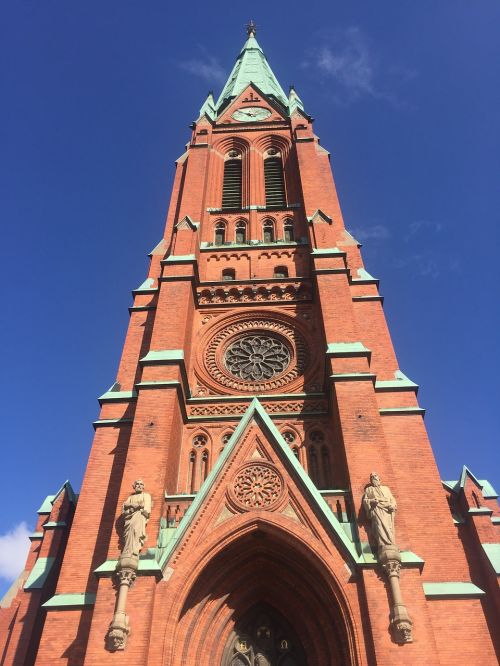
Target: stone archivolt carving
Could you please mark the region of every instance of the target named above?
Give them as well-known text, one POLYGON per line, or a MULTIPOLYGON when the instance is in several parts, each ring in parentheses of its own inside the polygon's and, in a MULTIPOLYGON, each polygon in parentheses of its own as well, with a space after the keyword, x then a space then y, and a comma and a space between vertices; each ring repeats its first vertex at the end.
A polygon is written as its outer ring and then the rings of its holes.
POLYGON ((309 354, 304 338, 297 330, 283 321, 271 317, 267 318, 249 317, 229 324, 219 330, 206 344, 206 352, 203 359, 206 370, 215 381, 233 391, 252 392, 264 392, 279 388, 290 383, 302 375, 309 363, 309 354), (256 370, 247 371, 234 371, 236 352, 241 350, 241 341, 245 338, 251 338, 255 341, 259 338, 272 340, 276 350, 280 352, 281 360, 276 362, 274 376, 267 376, 271 373, 261 364, 262 378, 256 370), (279 365, 283 368, 281 373, 279 365))
POLYGON ((243 465, 237 473, 229 487, 229 496, 232 504, 239 510, 250 510, 261 509, 270 510, 276 507, 283 498, 285 489, 284 481, 280 473, 271 463, 258 461, 260 462, 249 462, 243 465))
POLYGON ((370 520, 372 532, 377 544, 379 562, 388 579, 392 597, 391 626, 395 642, 404 643, 412 642, 412 622, 403 601, 400 585, 401 555, 396 543, 395 530, 395 515, 397 508, 396 501, 388 487, 381 485, 377 472, 372 472, 370 479, 370 484, 366 486, 362 502, 367 516, 370 520))
POLYGON ((133 483, 134 492, 124 501, 122 515, 124 523, 123 532, 123 548, 117 564, 116 575, 118 586, 118 592, 113 619, 109 627, 107 637, 107 648, 112 651, 125 649, 130 629, 129 621, 126 611, 126 603, 129 589, 135 580, 139 562, 139 555, 146 538, 146 526, 151 512, 152 504, 151 496, 145 492, 144 482, 139 478, 133 483))
POLYGON ((269 335, 249 335, 238 339, 227 348, 224 358, 226 367, 231 374, 244 380, 259 381, 263 379, 269 379, 284 372, 290 363, 291 355, 289 348, 280 340, 269 335))

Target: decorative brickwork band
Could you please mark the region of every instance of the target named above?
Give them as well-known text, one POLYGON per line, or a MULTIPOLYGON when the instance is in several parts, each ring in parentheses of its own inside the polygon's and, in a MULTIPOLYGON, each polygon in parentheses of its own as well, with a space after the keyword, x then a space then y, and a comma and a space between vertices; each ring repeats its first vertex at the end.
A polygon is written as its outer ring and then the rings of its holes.
POLYGON ((110 651, 123 650, 125 649, 130 629, 129 620, 126 614, 126 604, 129 589, 135 580, 139 562, 139 555, 146 538, 146 526, 151 512, 152 504, 151 496, 144 492, 144 482, 140 478, 133 483, 134 493, 128 497, 123 506, 122 516, 124 521, 123 534, 123 548, 117 565, 116 576, 118 584, 117 599, 113 619, 109 627, 107 637, 107 646, 110 651))
POLYGON ((412 622, 403 601, 400 585, 401 558, 395 537, 395 515, 397 508, 396 501, 388 487, 381 485, 377 472, 372 472, 369 485, 365 489, 363 503, 366 514, 371 522, 372 533, 376 541, 378 550, 378 558, 383 570, 387 577, 390 586, 392 602, 391 617, 391 628, 395 642, 403 644, 412 642, 412 622))

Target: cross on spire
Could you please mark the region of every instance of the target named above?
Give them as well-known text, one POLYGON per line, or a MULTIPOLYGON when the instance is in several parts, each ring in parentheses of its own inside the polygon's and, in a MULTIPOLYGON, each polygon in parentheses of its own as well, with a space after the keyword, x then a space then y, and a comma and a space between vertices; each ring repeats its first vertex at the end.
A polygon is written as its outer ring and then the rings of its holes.
POLYGON ((251 35, 255 36, 257 27, 254 21, 251 19, 247 25, 246 28, 248 36, 252 36, 251 35))

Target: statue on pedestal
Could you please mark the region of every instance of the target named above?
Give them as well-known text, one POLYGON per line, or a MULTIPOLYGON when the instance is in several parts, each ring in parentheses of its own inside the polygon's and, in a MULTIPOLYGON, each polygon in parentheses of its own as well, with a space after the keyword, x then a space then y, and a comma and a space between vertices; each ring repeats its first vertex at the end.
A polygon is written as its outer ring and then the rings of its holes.
POLYGON ((126 611, 126 603, 129 590, 136 578, 139 562, 139 556, 146 539, 146 526, 151 513, 152 503, 150 494, 144 492, 145 487, 142 479, 137 479, 133 485, 134 493, 127 498, 123 505, 122 515, 124 520, 123 537, 123 548, 116 567, 116 575, 118 583, 118 592, 114 615, 108 630, 107 639, 108 649, 112 651, 124 650, 130 630, 129 620, 126 611))
POLYGON ((412 642, 412 623, 402 597, 400 585, 401 555, 395 539, 395 513, 397 509, 396 501, 388 487, 381 485, 380 478, 376 472, 372 472, 370 476, 370 484, 366 486, 362 501, 367 516, 370 520, 372 533, 377 543, 379 562, 388 579, 392 598, 391 621, 391 627, 395 642, 402 643, 412 642))

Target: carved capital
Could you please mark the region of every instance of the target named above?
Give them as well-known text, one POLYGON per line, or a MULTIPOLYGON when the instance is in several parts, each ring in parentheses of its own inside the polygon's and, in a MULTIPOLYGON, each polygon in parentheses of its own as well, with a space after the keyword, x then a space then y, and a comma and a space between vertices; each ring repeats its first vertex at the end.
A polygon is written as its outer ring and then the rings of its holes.
POLYGON ((388 577, 395 576, 399 578, 400 574, 401 566, 401 562, 398 560, 388 560, 382 564, 382 568, 388 577))
POLYGON ((127 585, 129 588, 133 584, 135 580, 137 575, 135 570, 130 568, 121 568, 116 571, 116 576, 120 585, 127 585))

